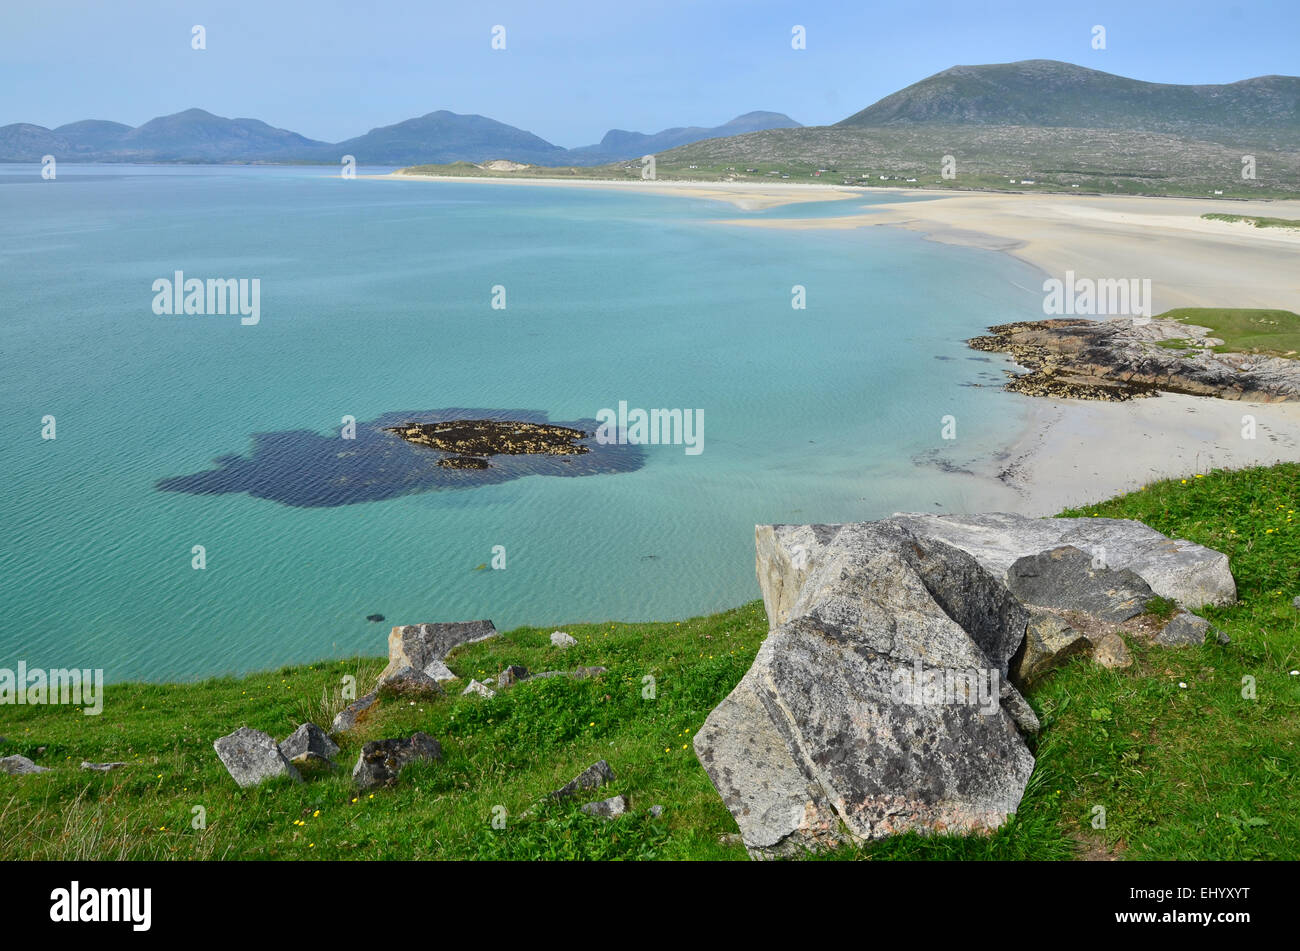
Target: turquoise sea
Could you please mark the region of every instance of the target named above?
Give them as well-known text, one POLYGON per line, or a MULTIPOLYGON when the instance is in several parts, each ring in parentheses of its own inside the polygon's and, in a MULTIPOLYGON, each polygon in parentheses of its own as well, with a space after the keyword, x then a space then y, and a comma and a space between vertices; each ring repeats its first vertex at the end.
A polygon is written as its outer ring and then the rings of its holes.
POLYGON ((0 524, 0 666, 102 667, 108 680, 194 678, 338 656, 383 654, 390 624, 489 617, 501 628, 606 620, 678 619, 755 599, 754 523, 862 520, 901 510, 971 510, 1010 499, 961 469, 1006 447, 1024 425, 1025 401, 999 390, 1004 360, 968 350, 962 342, 992 323, 1029 318, 1039 306, 1036 271, 1004 254, 936 244, 903 229, 795 230, 721 224, 725 219, 850 214, 895 194, 746 213, 722 202, 588 189, 352 180, 315 168, 59 166, 57 180, 42 181, 38 166, 0 166, 0 422, 4 504, 0 524), (577 475, 535 474, 459 488, 422 480, 421 460, 348 457, 346 489, 335 497, 309 491, 352 445, 337 438, 341 421, 450 410, 529 411, 556 422, 588 420, 617 405, 703 411, 703 452, 689 456, 682 446, 646 446, 626 470, 577 475), (179 270, 188 277, 259 279, 260 323, 244 327, 237 316, 156 316, 152 283, 179 270), (505 546, 506 569, 475 569, 492 561, 494 546, 505 546), (957 439, 942 440, 942 416, 955 416, 957 439), (806 310, 791 308, 793 285, 806 287, 806 310), (506 288, 506 309, 491 308, 493 286, 506 288), (55 416, 56 439, 42 439, 43 417, 55 416), (206 568, 192 568, 193 546, 205 547, 206 568))

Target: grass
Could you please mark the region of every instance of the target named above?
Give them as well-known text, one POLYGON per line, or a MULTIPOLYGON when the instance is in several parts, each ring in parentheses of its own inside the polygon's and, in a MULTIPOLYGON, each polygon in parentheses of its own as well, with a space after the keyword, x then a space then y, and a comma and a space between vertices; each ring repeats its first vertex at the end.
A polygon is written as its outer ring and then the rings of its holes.
MULTIPOLYGON (((1300 352, 1300 316, 1290 311, 1273 309, 1202 308, 1179 308, 1158 315, 1158 319, 1172 319, 1209 328, 1214 336, 1223 340, 1223 344, 1214 348, 1217 353, 1238 352, 1293 357, 1300 352)), ((1186 344, 1188 341, 1168 341, 1165 345, 1186 344)))
MULTIPOLYGON (((409 767, 396 788, 357 795, 348 770, 239 790, 212 752, 211 740, 245 724, 282 738, 304 719, 326 724, 343 702, 338 685, 350 674, 364 691, 382 668, 382 658, 336 661, 189 684, 122 684, 109 687, 101 717, 60 706, 4 707, 2 753, 27 755, 54 773, 0 779, 0 859, 745 859, 734 823, 693 755, 692 734, 749 667, 768 625, 758 602, 719 614, 676 623, 574 625, 565 628, 579 643, 563 653, 549 644, 550 628, 521 628, 454 653, 449 664, 462 678, 484 679, 513 662, 538 670, 601 664, 610 670, 599 679, 526 681, 490 699, 449 695, 416 705, 386 702, 356 736, 345 737, 338 762, 351 765, 365 740, 425 731, 443 744, 443 762, 409 767), (545 803, 542 797, 599 758, 608 759, 618 779, 598 796, 627 795, 634 812, 612 823, 583 815, 576 802, 545 803), (80 771, 82 760, 128 762, 107 775, 80 771), (654 803, 666 807, 661 819, 647 813, 654 803)), ((1241 601, 1205 613, 1233 641, 1178 650, 1132 643, 1133 667, 1112 671, 1077 661, 1046 680, 1029 698, 1043 721, 1035 771, 1017 815, 994 835, 969 837, 908 835, 819 857, 826 859, 1066 859, 1083 853, 1159 859, 1300 858, 1300 821, 1293 808, 1300 739, 1300 679, 1287 673, 1300 665, 1300 620, 1289 599, 1300 590, 1300 529, 1295 528, 1300 466, 1282 465, 1157 483, 1123 497, 1066 514, 1141 519, 1164 533, 1200 542, 1230 555, 1241 601), (1092 827, 1098 805, 1105 809, 1105 828, 1092 827), (1253 678, 1254 697, 1242 696, 1246 677, 1253 678)))
POLYGON ((1269 217, 1216 213, 1210 213, 1201 215, 1202 219, 1230 222, 1243 222, 1259 228, 1300 229, 1300 219, 1289 219, 1269 217))

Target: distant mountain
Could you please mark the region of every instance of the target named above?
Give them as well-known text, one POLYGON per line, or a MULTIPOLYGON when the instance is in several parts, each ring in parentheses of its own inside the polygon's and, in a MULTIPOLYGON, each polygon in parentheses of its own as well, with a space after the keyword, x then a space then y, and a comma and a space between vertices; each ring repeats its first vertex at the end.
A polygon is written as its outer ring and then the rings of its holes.
POLYGON ((481 162, 492 159, 506 159, 533 164, 551 164, 550 160, 566 151, 533 134, 480 115, 462 115, 443 110, 380 128, 321 150, 316 157, 337 162, 342 154, 353 154, 360 164, 439 164, 457 161, 481 162))
POLYGON ((23 123, 0 128, 0 161, 35 162, 47 153, 61 159, 107 162, 173 161, 202 162, 289 160, 326 145, 254 119, 219 117, 200 109, 193 109, 152 120, 136 128, 104 120, 82 120, 50 130, 23 123))
POLYGON ((599 145, 569 150, 520 129, 483 116, 438 111, 390 125, 336 144, 313 140, 255 119, 221 117, 196 108, 151 120, 136 128, 104 120, 81 120, 51 130, 24 122, 0 127, 0 162, 37 162, 46 154, 69 160, 108 162, 303 162, 338 163, 343 155, 352 154, 360 164, 441 164, 459 161, 481 163, 495 158, 546 166, 591 165, 633 158, 701 140, 766 129, 800 127, 797 122, 780 113, 750 112, 716 128, 678 127, 650 135, 611 129, 599 145))
POLYGON ((1267 129, 1300 134, 1300 77, 1265 76, 1222 85, 1178 85, 1144 82, 1058 61, 1030 60, 1016 63, 952 67, 904 88, 836 124, 840 127, 882 127, 915 124, 1086 128, 1199 135, 1212 141, 1224 141, 1240 131, 1267 129))
POLYGON ((636 158, 704 140, 738 135, 756 131, 781 128, 801 128, 801 124, 782 113, 755 111, 740 116, 720 126, 710 128, 696 127, 675 127, 652 134, 614 130, 608 131, 599 144, 567 150, 562 162, 547 164, 593 165, 636 158))

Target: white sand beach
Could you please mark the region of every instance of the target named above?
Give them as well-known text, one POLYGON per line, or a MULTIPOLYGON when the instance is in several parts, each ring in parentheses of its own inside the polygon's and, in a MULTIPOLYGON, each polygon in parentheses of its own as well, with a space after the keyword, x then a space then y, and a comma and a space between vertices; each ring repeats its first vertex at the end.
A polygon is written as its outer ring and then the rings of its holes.
MULTIPOLYGON (((1220 306, 1300 310, 1300 231, 1255 228, 1249 225, 1203 220, 1200 215, 1212 212, 1300 219, 1300 200, 1258 202, 1172 198, 898 190, 926 201, 869 206, 845 216, 798 219, 727 219, 724 224, 798 231, 890 226, 919 231, 931 240, 1011 254, 1051 276, 1062 277, 1067 269, 1082 277, 1151 279, 1154 314, 1175 307, 1220 306)), ((1208 470, 1300 460, 1300 402, 1257 404, 1165 393, 1158 397, 1115 403, 1024 397, 1028 423, 1002 459, 991 460, 973 477, 988 482, 988 489, 1014 490, 1014 510, 1039 515, 1105 499, 1161 478, 1188 476, 1208 470), (1254 417, 1256 438, 1243 438, 1243 416, 1254 417)), ((722 200, 744 210, 871 195, 861 190, 829 185, 741 182, 736 183, 568 181, 544 179, 465 178, 460 181, 624 190, 722 200)), ((389 175, 390 180, 456 181, 446 178, 389 175)))

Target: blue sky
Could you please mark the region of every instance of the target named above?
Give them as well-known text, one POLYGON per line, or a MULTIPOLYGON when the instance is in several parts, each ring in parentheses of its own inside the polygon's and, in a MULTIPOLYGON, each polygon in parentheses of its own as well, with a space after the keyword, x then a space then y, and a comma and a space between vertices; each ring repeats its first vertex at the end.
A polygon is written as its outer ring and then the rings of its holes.
POLYGON ((808 125, 835 122, 887 94, 951 65, 1054 58, 1158 83, 1217 83, 1273 73, 1300 74, 1300 4, 1297 0, 1088 3, 1062 2, 767 2, 763 0, 635 0, 631 3, 479 0, 459 6, 433 0, 374 3, 187 0, 5 0, 0 20, 0 125, 21 120, 51 127, 86 117, 136 123, 197 105, 220 115, 255 117, 317 139, 337 141, 438 108, 490 116, 567 147, 595 143, 609 127, 649 132, 673 125, 714 125, 755 108, 781 111, 808 125), (192 25, 207 28, 207 50, 190 49, 192 25), (1107 50, 1091 49, 1094 24, 1107 27, 1107 50), (506 27, 506 51, 490 49, 491 28, 506 27), (806 27, 807 49, 791 50, 791 27, 806 27))

